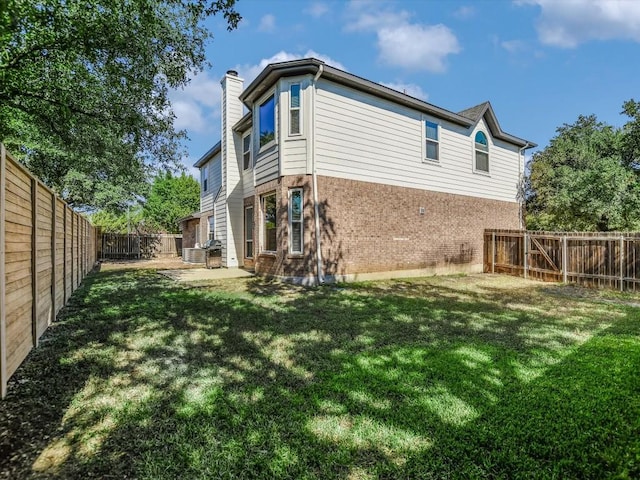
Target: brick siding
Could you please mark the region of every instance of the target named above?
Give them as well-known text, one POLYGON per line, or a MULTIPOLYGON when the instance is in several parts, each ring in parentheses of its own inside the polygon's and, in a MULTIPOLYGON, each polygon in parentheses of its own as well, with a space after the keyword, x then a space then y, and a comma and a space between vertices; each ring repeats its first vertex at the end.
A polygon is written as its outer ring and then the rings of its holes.
MULTIPOLYGON (((419 269, 462 271, 482 264, 483 232, 484 228, 519 228, 519 208, 517 203, 506 202, 328 177, 318 176, 318 189, 323 267, 324 275, 337 276, 373 272, 419 269)), ((255 226, 254 231, 255 269, 257 273, 285 277, 315 277, 316 263, 314 213, 311 187, 312 179, 310 175, 302 176, 285 176, 256 187, 254 215, 255 226), (287 206, 288 190, 295 187, 304 187, 304 255, 289 255, 288 250, 288 215, 287 206), (277 215, 277 250, 275 254, 261 253, 260 196, 272 192, 276 193, 277 215)))

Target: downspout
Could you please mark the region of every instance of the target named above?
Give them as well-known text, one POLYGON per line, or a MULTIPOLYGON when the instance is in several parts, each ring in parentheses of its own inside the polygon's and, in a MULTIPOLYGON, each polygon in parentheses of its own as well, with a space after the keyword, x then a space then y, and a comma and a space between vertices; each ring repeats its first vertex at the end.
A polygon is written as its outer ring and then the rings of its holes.
POLYGON ((313 96, 312 101, 312 113, 311 124, 313 131, 311 143, 312 173, 312 184, 314 208, 315 231, 316 243, 317 278, 318 284, 323 284, 325 282, 322 264, 321 239, 321 234, 319 214, 319 205, 317 179, 315 153, 315 118, 316 88, 316 84, 318 80, 323 73, 324 67, 321 63, 317 72, 312 81, 313 96))
POLYGON ((527 140, 525 144, 519 151, 521 159, 519 157, 519 186, 518 188, 520 197, 521 197, 519 202, 520 208, 519 216, 520 224, 520 228, 523 229, 525 224, 524 219, 524 204, 525 200, 524 195, 524 187, 523 183, 524 177, 524 160, 525 158, 524 153, 526 149, 531 148, 530 144, 527 140))

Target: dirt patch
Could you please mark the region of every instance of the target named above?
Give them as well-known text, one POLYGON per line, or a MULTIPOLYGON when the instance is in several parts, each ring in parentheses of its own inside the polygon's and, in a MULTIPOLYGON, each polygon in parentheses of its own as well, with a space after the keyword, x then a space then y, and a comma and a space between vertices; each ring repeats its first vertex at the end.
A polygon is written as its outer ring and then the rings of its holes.
POLYGON ((144 259, 124 260, 103 260, 100 264, 100 269, 104 271, 116 270, 139 269, 157 269, 161 270, 180 269, 192 269, 203 268, 205 264, 192 264, 183 262, 181 257, 167 257, 163 258, 144 259))

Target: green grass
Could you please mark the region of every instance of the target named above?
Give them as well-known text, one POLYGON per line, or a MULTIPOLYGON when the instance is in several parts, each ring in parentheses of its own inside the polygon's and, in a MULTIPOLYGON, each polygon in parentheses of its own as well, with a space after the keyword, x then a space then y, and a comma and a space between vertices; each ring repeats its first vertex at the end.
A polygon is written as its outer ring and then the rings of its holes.
POLYGON ((245 478, 249 479, 498 478, 640 478, 640 314, 634 304, 640 296, 607 296, 574 287, 550 286, 508 277, 448 277, 355 284, 306 289, 250 278, 184 288, 149 270, 103 272, 90 276, 11 382, 9 398, 0 404, 0 475, 9 478, 245 478))

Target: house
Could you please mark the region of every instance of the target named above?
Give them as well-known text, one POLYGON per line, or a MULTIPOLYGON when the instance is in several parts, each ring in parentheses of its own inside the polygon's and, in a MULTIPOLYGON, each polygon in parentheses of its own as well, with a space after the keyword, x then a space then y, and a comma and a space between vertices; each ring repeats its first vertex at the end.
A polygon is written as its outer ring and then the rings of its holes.
POLYGON ((247 87, 235 71, 228 71, 222 80, 221 140, 195 163, 201 173, 201 207, 197 242, 214 237, 222 242, 222 266, 252 268, 257 273, 309 284, 318 282, 371 277, 378 273, 407 275, 444 272, 481 271, 484 228, 519 228, 522 224, 519 192, 524 166, 524 151, 537 145, 503 131, 490 104, 486 102, 457 114, 310 58, 268 65, 247 87))

